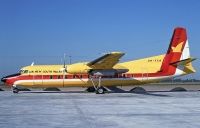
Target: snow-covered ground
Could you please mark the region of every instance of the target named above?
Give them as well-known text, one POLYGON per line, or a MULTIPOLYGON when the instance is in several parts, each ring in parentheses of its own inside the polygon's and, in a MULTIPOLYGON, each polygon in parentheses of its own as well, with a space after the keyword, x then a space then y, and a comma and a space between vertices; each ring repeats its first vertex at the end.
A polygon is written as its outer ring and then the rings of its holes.
POLYGON ((97 128, 95 127, 104 128, 174 128, 200 128, 200 91, 188 92, 163 92, 147 94, 116 93, 112 93, 101 95, 97 95, 93 93, 71 93, 67 92, 59 93, 49 93, 21 92, 18 94, 14 94, 10 91, 0 92, 0 128, 62 128, 66 127, 75 128, 97 128))

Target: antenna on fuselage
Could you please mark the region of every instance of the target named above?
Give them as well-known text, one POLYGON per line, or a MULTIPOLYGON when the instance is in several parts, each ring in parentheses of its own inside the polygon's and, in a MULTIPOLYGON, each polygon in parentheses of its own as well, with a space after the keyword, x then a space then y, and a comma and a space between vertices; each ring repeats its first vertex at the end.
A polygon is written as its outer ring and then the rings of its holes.
POLYGON ((31 66, 34 66, 34 62, 33 63, 32 61, 31 66))

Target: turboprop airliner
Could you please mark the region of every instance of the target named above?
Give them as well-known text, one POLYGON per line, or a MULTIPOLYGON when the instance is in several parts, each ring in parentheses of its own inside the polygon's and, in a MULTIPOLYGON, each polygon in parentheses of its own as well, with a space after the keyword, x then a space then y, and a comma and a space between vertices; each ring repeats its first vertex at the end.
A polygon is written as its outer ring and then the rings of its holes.
POLYGON ((33 65, 27 66, 22 68, 19 73, 10 75, 2 78, 1 81, 12 87, 14 93, 18 93, 19 88, 38 88, 59 87, 57 88, 66 87, 87 87, 85 88, 94 87, 97 94, 104 94, 104 87, 115 86, 119 86, 138 85, 150 83, 154 82, 158 82, 161 80, 189 74, 196 72, 192 65, 192 61, 196 60, 190 56, 189 44, 187 38, 186 29, 181 27, 174 28, 174 31, 170 43, 169 47, 166 53, 167 54, 163 54, 155 56, 124 62, 119 62, 120 58, 125 55, 125 53, 119 52, 114 52, 108 53, 92 61, 88 62, 84 62, 67 65, 33 65))

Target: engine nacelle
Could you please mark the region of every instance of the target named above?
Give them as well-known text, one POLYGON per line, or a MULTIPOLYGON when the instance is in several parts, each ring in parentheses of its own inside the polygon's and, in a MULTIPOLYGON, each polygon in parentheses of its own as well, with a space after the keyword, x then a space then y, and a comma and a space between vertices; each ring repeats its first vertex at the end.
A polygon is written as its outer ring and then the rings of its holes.
POLYGON ((87 73, 91 75, 95 75, 106 76, 114 76, 114 75, 123 73, 128 72, 128 69, 121 67, 117 67, 117 69, 92 69, 91 67, 87 66, 87 63, 74 63, 76 64, 68 65, 67 68, 67 73, 74 74, 83 74, 87 73))
POLYGON ((68 65, 67 68, 67 73, 74 74, 81 74, 88 73, 90 69, 90 67, 89 67, 84 63, 74 63, 76 64, 68 65))

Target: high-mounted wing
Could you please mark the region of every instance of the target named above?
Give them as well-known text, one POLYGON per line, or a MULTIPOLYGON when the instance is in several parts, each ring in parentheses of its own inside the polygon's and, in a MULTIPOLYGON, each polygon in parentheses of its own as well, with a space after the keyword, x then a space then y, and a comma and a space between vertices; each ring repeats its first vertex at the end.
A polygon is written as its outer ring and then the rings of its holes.
POLYGON ((88 63, 87 66, 88 66, 94 69, 112 69, 113 66, 119 62, 119 59, 126 53, 118 52, 113 52, 106 54, 88 63))

